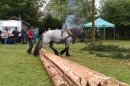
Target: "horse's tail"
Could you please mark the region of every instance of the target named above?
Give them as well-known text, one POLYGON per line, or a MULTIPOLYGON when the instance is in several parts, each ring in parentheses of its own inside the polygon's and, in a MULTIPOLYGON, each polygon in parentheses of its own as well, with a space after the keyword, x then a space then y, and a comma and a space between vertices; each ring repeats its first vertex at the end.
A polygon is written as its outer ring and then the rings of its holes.
POLYGON ((44 34, 42 34, 39 39, 38 43, 36 45, 34 50, 33 55, 36 56, 39 54, 39 50, 42 48, 43 44, 43 38, 44 34))

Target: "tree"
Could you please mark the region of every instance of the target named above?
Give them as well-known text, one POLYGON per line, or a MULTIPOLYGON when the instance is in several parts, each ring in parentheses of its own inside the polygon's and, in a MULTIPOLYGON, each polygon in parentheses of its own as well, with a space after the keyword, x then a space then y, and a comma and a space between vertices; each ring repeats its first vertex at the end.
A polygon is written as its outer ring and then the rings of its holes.
POLYGON ((76 15, 80 17, 86 18, 88 20, 86 21, 91 21, 92 19, 92 13, 91 15, 92 11, 92 2, 89 0, 76 0, 76 8, 77 6, 76 13, 77 11, 76 15))
POLYGON ((51 14, 52 12, 53 17, 54 17, 61 20, 63 22, 65 18, 67 13, 67 9, 68 9, 66 6, 66 0, 51 0, 51 3, 47 4, 47 9, 51 14))
POLYGON ((116 25, 120 26, 124 25, 122 26, 130 26, 130 0, 103 0, 101 5, 100 12, 100 16, 106 19, 107 20, 111 21, 111 22, 116 24, 116 25))
POLYGON ((59 20, 55 18, 53 18, 53 16, 49 14, 47 14, 47 17, 46 15, 42 21, 41 19, 40 28, 40 34, 42 34, 44 30, 48 30, 48 28, 51 28, 51 30, 59 28, 57 29, 61 29, 62 27, 62 22, 59 20))
POLYGON ((13 16, 20 17, 24 20, 28 22, 32 25, 36 26, 37 24, 38 19, 39 21, 39 17, 43 15, 44 14, 42 14, 39 12, 38 11, 39 7, 43 5, 44 4, 44 0, 1 0, 0 5, 1 6, 0 13, 0 19, 2 20, 6 19, 5 20, 13 16))
POLYGON ((116 33, 120 39, 123 38, 121 39, 126 39, 130 38, 130 32, 129 34, 130 30, 129 31, 130 23, 130 0, 102 0, 101 4, 102 3, 99 11, 100 13, 100 17, 101 17, 106 20, 115 24, 116 26, 116 33))
POLYGON ((56 18, 58 18, 64 22, 64 21, 68 14, 69 15, 75 15, 77 19, 74 21, 77 21, 79 17, 80 18, 86 18, 89 22, 91 19, 91 2, 90 4, 89 0, 51 0, 51 3, 47 5, 47 8, 52 15, 56 18))

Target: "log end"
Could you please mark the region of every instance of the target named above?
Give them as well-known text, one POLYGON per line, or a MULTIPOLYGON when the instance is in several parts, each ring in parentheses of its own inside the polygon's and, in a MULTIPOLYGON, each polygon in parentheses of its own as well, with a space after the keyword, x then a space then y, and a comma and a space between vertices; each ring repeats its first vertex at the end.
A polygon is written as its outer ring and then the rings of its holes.
POLYGON ((56 84, 56 86, 69 86, 66 82, 59 80, 58 80, 56 84))
POLYGON ((125 83, 121 82, 120 81, 119 86, 130 86, 130 85, 129 85, 125 83))
POLYGON ((119 86, 119 84, 116 79, 115 79, 111 77, 107 78, 109 79, 106 79, 102 86, 119 86))
POLYGON ((81 77, 77 80, 76 84, 79 86, 86 86, 87 85, 87 81, 86 78, 82 77, 81 77))
POLYGON ((88 82, 89 86, 98 86, 99 84, 99 80, 96 78, 91 78, 88 82))

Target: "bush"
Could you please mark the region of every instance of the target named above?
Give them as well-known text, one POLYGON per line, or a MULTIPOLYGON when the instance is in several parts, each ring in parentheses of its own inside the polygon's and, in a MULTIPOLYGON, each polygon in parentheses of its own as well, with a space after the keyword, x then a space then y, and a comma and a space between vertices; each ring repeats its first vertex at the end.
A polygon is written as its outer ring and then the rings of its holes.
POLYGON ((88 48, 86 45, 84 48, 81 49, 87 51, 93 50, 93 51, 106 52, 117 52, 115 51, 124 52, 130 52, 130 49, 125 49, 125 48, 113 45, 107 45, 97 44, 99 45, 93 44, 88 44, 88 48))
POLYGON ((83 48, 81 49, 85 51, 90 51, 90 54, 96 54, 96 56, 101 57, 109 57, 116 58, 129 59, 130 58, 130 54, 128 54, 125 56, 124 57, 123 53, 129 53, 130 51, 130 49, 128 49, 121 47, 113 45, 109 45, 95 44, 88 44, 88 46, 86 46, 83 48), (111 54, 107 55, 106 55, 102 53, 95 53, 98 52, 107 52, 111 54))
POLYGON ((96 56, 101 57, 107 57, 109 56, 102 53, 97 53, 96 56))
POLYGON ((130 54, 126 54, 128 55, 124 56, 124 59, 130 59, 130 54))
POLYGON ((118 52, 116 52, 112 54, 111 57, 114 58, 123 58, 124 57, 122 53, 118 52))

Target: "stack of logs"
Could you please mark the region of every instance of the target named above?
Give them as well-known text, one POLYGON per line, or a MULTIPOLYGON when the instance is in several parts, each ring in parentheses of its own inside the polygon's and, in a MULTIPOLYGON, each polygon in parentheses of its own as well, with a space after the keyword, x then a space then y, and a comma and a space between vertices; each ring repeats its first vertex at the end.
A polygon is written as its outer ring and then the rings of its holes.
POLYGON ((47 50, 42 49, 39 51, 40 55, 39 54, 41 61, 42 62, 50 77, 52 81, 55 86, 130 86, 122 82, 118 81, 115 79, 111 77, 106 76, 100 73, 90 69, 78 64, 64 58, 62 58, 51 53, 46 51, 47 50))

